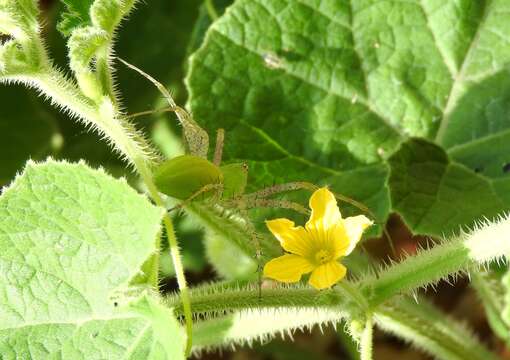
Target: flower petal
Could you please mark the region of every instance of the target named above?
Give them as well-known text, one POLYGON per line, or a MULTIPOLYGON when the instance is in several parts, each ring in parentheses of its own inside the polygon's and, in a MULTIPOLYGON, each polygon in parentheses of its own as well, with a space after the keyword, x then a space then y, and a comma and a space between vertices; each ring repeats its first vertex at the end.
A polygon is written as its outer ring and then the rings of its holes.
POLYGON ((295 223, 287 219, 281 218, 282 219, 277 219, 266 221, 266 225, 268 228, 279 241, 284 250, 291 253, 307 257, 309 257, 313 251, 311 247, 311 243, 308 239, 309 237, 303 226, 295 227, 295 223))
POLYGON ((336 261, 332 261, 322 265, 316 268, 312 273, 309 280, 309 284, 315 288, 319 290, 323 289, 328 288, 335 284, 339 281, 345 276, 347 271, 346 267, 336 261))
POLYGON ((347 236, 349 240, 349 245, 345 254, 345 256, 349 255, 354 249, 357 244, 361 238, 363 231, 369 226, 374 223, 364 215, 357 215, 359 216, 349 217, 344 220, 344 225, 347 236))
POLYGON ((337 202, 333 194, 325 187, 323 187, 315 191, 310 198, 309 205, 312 210, 310 218, 306 225, 307 230, 315 229, 319 230, 326 230, 334 226, 341 221, 341 214, 337 205, 337 202))
POLYGON ((315 266, 303 257, 291 254, 287 254, 271 260, 265 264, 263 273, 265 277, 268 277, 283 282, 295 282, 299 281, 302 275, 313 270, 315 266))
POLYGON ((330 229, 328 236, 328 247, 332 252, 334 254, 333 257, 335 260, 342 256, 345 256, 349 248, 350 242, 345 226, 344 226, 343 222, 338 224, 334 228, 330 229))

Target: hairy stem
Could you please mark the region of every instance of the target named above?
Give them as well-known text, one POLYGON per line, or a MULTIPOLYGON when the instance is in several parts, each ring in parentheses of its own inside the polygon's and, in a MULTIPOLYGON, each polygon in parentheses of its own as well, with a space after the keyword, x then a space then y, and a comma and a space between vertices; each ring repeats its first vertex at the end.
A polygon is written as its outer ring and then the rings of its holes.
POLYGON ((452 274, 458 273, 460 271, 466 271, 473 262, 469 255, 469 249, 467 249, 462 241, 456 240, 449 242, 437 245, 434 248, 420 252, 414 256, 410 256, 399 263, 389 267, 381 272, 377 278, 369 278, 359 283, 360 287, 367 298, 372 308, 396 295, 400 293, 405 293, 434 283, 452 274))
POLYGON ((119 108, 119 104, 115 92, 114 88, 114 84, 111 67, 109 63, 109 58, 111 53, 111 49, 109 46, 96 54, 96 71, 98 78, 101 83, 104 90, 109 96, 114 105, 116 110, 120 109, 119 108))
POLYGON ((366 318, 365 326, 363 330, 360 342, 360 360, 372 360, 373 356, 373 316, 371 313, 367 313, 366 318))
POLYGON ((380 306, 374 314, 374 319, 377 325, 386 331, 394 334, 408 341, 416 347, 420 348, 437 358, 448 360, 495 360, 497 357, 487 350, 468 330, 433 307, 421 299, 419 305, 407 299, 398 302, 394 302, 380 306))
POLYGON ((314 309, 310 309, 290 307, 281 307, 277 309, 255 309, 247 311, 240 311, 223 316, 194 323, 195 340, 193 349, 195 353, 199 353, 203 349, 223 347, 238 344, 251 344, 255 341, 260 342, 265 342, 274 337, 279 336, 292 338, 292 334, 295 329, 310 329, 314 326, 322 327, 331 324, 335 326, 346 318, 346 314, 342 309, 334 308, 318 312, 314 309))
MULTIPOLYGON (((209 313, 220 313, 241 310, 247 310, 255 308, 263 308, 296 307, 304 308, 309 307, 329 307, 336 306, 344 302, 341 298, 338 293, 332 290, 322 294, 313 289, 297 287, 293 287, 273 289, 263 289, 260 298, 257 286, 250 286, 242 288, 222 288, 213 286, 202 293, 199 291, 191 291, 191 302, 194 315, 199 315, 209 313)), ((183 315, 184 311, 183 307, 178 298, 171 296, 167 298, 167 305, 173 308, 177 316, 183 315)))
POLYGON ((209 17, 214 21, 218 19, 219 17, 219 16, 215 8, 214 4, 212 0, 205 0, 205 4, 209 17))
MULTIPOLYGON (((175 271, 180 292, 180 296, 182 303, 182 307, 185 319, 187 337, 185 355, 189 356, 192 345, 192 329, 193 323, 189 293, 185 276, 179 248, 172 221, 167 211, 163 218, 163 219, 175 271)), ((150 194, 154 201, 157 205, 164 208, 165 206, 153 181, 150 172, 149 172, 142 176, 144 182, 147 186, 150 194)), ((159 270, 159 256, 157 256, 153 264, 153 274, 158 274, 159 270)), ((157 248, 160 249, 160 237, 158 237, 157 244, 157 248)))
MULTIPOLYGON (((462 359, 485 360, 494 360, 495 356, 462 326, 450 319, 423 300, 419 304, 407 299, 400 299, 380 306, 373 314, 373 321, 384 330, 395 334, 439 359, 458 360, 462 359)), ((250 344, 254 341, 266 341, 277 335, 291 333, 293 329, 339 323, 347 318, 349 314, 341 304, 337 307, 318 309, 298 307, 288 307, 282 306, 277 309, 258 309, 242 310, 203 321, 199 321, 194 324, 194 331, 195 337, 194 350, 197 354, 200 350, 222 347, 226 348, 239 344, 250 344)), ((369 343, 365 343, 365 350, 369 343)), ((365 340, 369 338, 367 333, 365 340)))
MULTIPOLYGON (((432 249, 424 251, 384 270, 375 278, 369 276, 354 284, 347 281, 340 282, 332 289, 324 292, 298 287, 288 287, 263 290, 261 299, 255 288, 217 288, 213 287, 196 290, 192 294, 193 313, 197 314, 211 312, 221 312, 229 310, 238 310, 262 307, 294 306, 303 307, 322 307, 350 303, 354 304, 359 311, 365 312, 376 307, 398 294, 412 291, 417 288, 431 284, 450 274, 467 269, 472 262, 468 254, 468 250, 461 241, 455 241, 438 245, 432 249)), ((177 299, 170 297, 168 302, 178 314, 183 314, 183 308, 177 299)))
POLYGON ((72 115, 79 118, 86 124, 95 128, 104 136, 108 138, 116 150, 122 154, 141 174, 147 173, 152 154, 148 153, 150 147, 143 137, 127 122, 116 118, 115 109, 106 107, 109 103, 105 102, 105 107, 99 108, 89 99, 82 94, 75 85, 55 69, 51 68, 46 71, 36 74, 25 79, 27 84, 35 87, 41 90, 44 94, 48 95, 57 106, 69 111, 72 115))

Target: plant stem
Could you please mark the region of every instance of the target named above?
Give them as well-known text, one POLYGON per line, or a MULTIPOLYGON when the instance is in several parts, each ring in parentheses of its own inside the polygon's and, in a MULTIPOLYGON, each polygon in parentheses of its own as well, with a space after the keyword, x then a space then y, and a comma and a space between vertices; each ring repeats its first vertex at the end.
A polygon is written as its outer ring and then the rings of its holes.
MULTIPOLYGON (((187 339, 185 353, 186 357, 190 356, 192 344, 192 330, 193 323, 189 293, 184 272, 184 268, 181 259, 180 251, 174 229, 173 224, 168 212, 165 212, 163 219, 175 271, 180 291, 180 296, 182 303, 186 326, 187 339)), ((152 179, 150 172, 144 170, 142 177, 143 181, 147 186, 150 194, 156 205, 165 208, 165 204, 161 198, 157 189, 152 179)), ((159 256, 157 256, 154 261, 152 274, 156 273, 156 280, 159 269, 159 256)), ((158 237, 156 249, 160 249, 160 237, 158 237)))
MULTIPOLYGON (((475 360, 496 360, 495 356, 466 329, 428 303, 423 298, 418 305, 413 300, 400 298, 380 306, 373 313, 372 323, 376 323, 385 330, 407 340, 419 348, 439 359, 462 360, 468 359, 475 360)), ((287 331, 305 326, 309 327, 316 325, 331 323, 337 323, 349 316, 349 312, 341 305, 327 309, 306 309, 302 307, 282 307, 272 310, 254 308, 249 311, 238 311, 234 313, 194 323, 195 343, 193 348, 197 351, 221 347, 228 348, 235 345, 267 340, 287 331)), ((367 340, 369 334, 365 334, 367 340)))
POLYGON ((402 299, 398 301, 393 301, 378 307, 374 314, 374 319, 378 326, 385 331, 396 335, 408 341, 417 347, 423 349, 435 358, 454 360, 496 360, 497 356, 493 354, 475 338, 469 330, 440 311, 423 299, 418 304, 409 299, 402 299))
POLYGON ((372 360, 373 356, 373 315, 370 313, 366 313, 366 319, 365 326, 362 333, 360 344, 360 360, 372 360))
POLYGON ((421 287, 429 285, 460 271, 466 271, 473 262, 469 255, 469 251, 463 242, 458 239, 439 244, 428 250, 424 250, 413 256, 408 257, 402 261, 380 272, 377 278, 367 279, 359 283, 361 290, 365 295, 371 308, 373 308, 394 296, 400 293, 407 293, 421 287))
POLYGON ((214 21, 218 19, 219 17, 212 0, 205 0, 205 4, 208 14, 212 21, 214 21))
MULTIPOLYGON (((260 299, 255 289, 243 289, 212 287, 206 290, 193 291, 192 295, 193 313, 197 314, 210 312, 215 313, 224 311, 266 307, 291 306, 306 307, 324 307, 349 303, 354 304, 359 311, 367 312, 390 299, 397 294, 410 292, 420 287, 433 283, 450 274, 465 270, 472 264, 468 250, 462 241, 455 240, 449 243, 440 244, 429 250, 425 250, 400 262, 380 272, 378 278, 366 277, 355 284, 344 280, 327 292, 318 292, 313 289, 288 287, 264 290, 260 299)), ((183 314, 183 308, 176 299, 170 297, 168 303, 173 307, 177 314, 183 314)))
MULTIPOLYGON (((301 308, 312 307, 316 308, 321 307, 335 307, 341 304, 345 305, 346 301, 339 293, 333 290, 325 292, 319 292, 314 289, 296 287, 292 288, 266 289, 262 290, 262 296, 260 298, 257 286, 242 288, 226 288, 214 286, 206 289, 203 293, 191 290, 191 301, 193 313, 197 315, 209 313, 219 313, 240 310, 247 310, 257 308, 299 307, 301 308)), ((183 315, 185 309, 179 299, 174 296, 167 297, 167 305, 173 308, 177 316, 183 315)))
POLYGON ((110 65, 108 60, 112 51, 109 45, 96 54, 96 70, 97 76, 104 90, 109 96, 114 105, 116 110, 118 111, 119 105, 114 89, 112 73, 110 65))

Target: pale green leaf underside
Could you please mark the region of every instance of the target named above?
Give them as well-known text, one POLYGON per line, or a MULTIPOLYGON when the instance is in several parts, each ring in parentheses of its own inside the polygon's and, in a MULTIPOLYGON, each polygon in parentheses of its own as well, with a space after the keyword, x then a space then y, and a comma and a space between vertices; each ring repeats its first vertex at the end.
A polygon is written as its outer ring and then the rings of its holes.
POLYGON ((265 184, 274 172, 277 182, 306 178, 332 185, 334 189, 365 202, 383 216, 389 209, 384 160, 411 136, 424 138, 444 146, 452 160, 466 166, 467 176, 475 175, 472 170, 483 168, 478 176, 485 179, 487 190, 508 201, 509 178, 503 170, 510 147, 509 94, 510 80, 505 68, 510 59, 510 26, 507 20, 510 4, 504 0, 483 1, 465 0, 397 1, 275 0, 239 0, 210 28, 204 44, 192 58, 188 83, 191 93, 190 106, 196 118, 212 131, 219 126, 227 129, 226 153, 229 158, 250 159, 251 175, 256 184, 265 184), (368 190, 372 185, 378 192, 368 190))
POLYGON ((165 358, 157 347, 161 347, 154 333, 158 331, 150 314, 116 309, 111 297, 113 291, 127 285, 130 279, 138 274, 143 263, 154 251, 155 238, 159 236, 162 211, 128 186, 126 182, 114 179, 100 170, 93 170, 84 165, 50 161, 38 165, 30 161, 24 171, 0 197, 0 319, 0 353, 6 358, 31 358, 36 359, 59 358, 110 359, 127 358, 141 350, 152 359, 165 358))

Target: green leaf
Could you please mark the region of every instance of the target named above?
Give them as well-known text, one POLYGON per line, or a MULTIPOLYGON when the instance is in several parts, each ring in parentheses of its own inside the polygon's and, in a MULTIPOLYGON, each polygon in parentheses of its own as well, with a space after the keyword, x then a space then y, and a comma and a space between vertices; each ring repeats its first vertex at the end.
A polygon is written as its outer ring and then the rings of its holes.
POLYGON ((142 264, 155 250, 155 238, 159 235, 162 210, 152 205, 124 182, 112 178, 100 170, 93 170, 82 164, 73 164, 51 161, 39 164, 29 162, 24 171, 0 197, 0 341, 0 352, 5 359, 18 358, 46 359, 50 358, 99 359, 141 358, 166 359, 169 353, 181 355, 174 358, 182 358, 182 336, 174 318, 156 304, 156 300, 148 299, 117 309, 120 302, 111 300, 114 293, 127 287, 129 281, 139 274, 142 264), (162 342, 163 336, 174 340, 162 342), (162 325, 163 318, 168 324, 166 328, 162 325))
POLYGON ((506 294, 504 281, 501 276, 493 272, 483 272, 473 272, 471 275, 471 286, 476 290, 478 298, 480 299, 485 309, 487 320, 494 334, 504 341, 510 344, 510 329, 508 325, 508 320, 505 325, 505 316, 507 315, 505 311, 506 294))
MULTIPOLYGON (((510 208, 509 109, 510 77, 505 69, 510 60, 510 26, 506 20, 510 5, 506 0, 484 1, 385 1, 239 0, 217 21, 210 27, 203 45, 193 56, 188 77, 188 85, 191 93, 190 106, 196 119, 211 132, 218 126, 227 129, 226 158, 250 160, 252 182, 256 188, 273 180, 277 182, 303 179, 330 184, 333 189, 362 201, 376 209, 378 217, 384 218, 389 210, 384 161, 410 136, 429 140, 443 146, 454 163, 446 169, 455 176, 467 176, 467 188, 483 189, 480 209, 469 209, 469 214, 448 219, 448 204, 442 203, 436 214, 440 219, 434 224, 416 214, 410 224, 415 231, 442 232, 470 221, 473 217, 494 214, 494 209, 510 208), (476 176, 468 169, 480 171, 476 176)), ((462 203, 464 194, 447 182, 440 187, 453 195, 448 199, 458 204, 462 203)), ((392 189, 392 193, 401 193, 402 189, 392 189)))
MULTIPOLYGON (((452 112, 441 143, 447 151, 451 159, 463 164, 476 172, 490 183, 497 195, 504 203, 507 210, 510 206, 510 123, 509 119, 510 109, 510 74, 505 70, 498 71, 496 69, 494 74, 485 74, 480 81, 469 81, 469 88, 458 101, 456 108, 452 112)), ((495 43, 490 46, 497 50, 499 44, 495 43)), ((500 59, 494 58, 495 65, 500 59)), ((489 67, 486 71, 491 71, 489 67)))
POLYGON ((389 160, 391 167, 391 175, 389 181, 393 208, 400 213, 408 226, 418 233, 437 235, 451 234, 460 230, 459 224, 467 224, 471 225, 483 215, 489 218, 498 215, 506 208, 492 186, 491 181, 467 168, 463 165, 450 160, 442 148, 425 140, 413 139, 404 144, 389 160))
POLYGON ((129 309, 142 316, 151 322, 151 328, 145 336, 152 340, 146 342, 143 346, 136 346, 136 351, 133 352, 130 358, 134 359, 143 359, 147 358, 154 359, 185 359, 183 352, 185 340, 185 334, 178 321, 176 320, 172 310, 162 305, 152 297, 146 295, 129 305, 129 309))
POLYGON ((0 33, 9 34, 16 38, 22 37, 31 31, 37 30, 38 26, 37 23, 37 19, 39 12, 37 1, 33 0, 3 0, 0 4, 0 33))
POLYGON ((365 80, 361 71, 360 57, 354 47, 348 11, 342 4, 329 2, 330 9, 317 8, 312 2, 237 1, 210 29, 203 46, 192 59, 188 81, 191 96, 190 105, 194 115, 212 134, 217 126, 227 129, 226 158, 244 159, 249 160, 252 189, 276 182, 307 180, 331 185, 334 190, 367 203, 382 220, 389 211, 388 193, 385 185, 386 169, 380 161, 382 152, 394 149, 401 139, 401 131, 377 109, 368 97, 365 80), (363 187, 357 179, 370 179, 363 187), (328 19, 328 14, 338 14, 338 19, 328 19), (248 37, 242 34, 257 34, 248 37), (305 19, 308 26, 302 26, 305 19))
POLYGON ((91 20, 89 12, 90 7, 94 2, 94 0, 61 0, 66 7, 66 11, 61 14, 61 18, 57 26, 58 30, 65 36, 69 36, 74 29, 82 26, 86 26, 91 24, 91 20))
POLYGON ((24 75, 40 70, 40 67, 45 65, 46 61, 40 52, 37 43, 34 38, 39 36, 40 31, 40 27, 37 20, 39 14, 36 0, 5 0, 0 3, 0 36, 3 38, 0 42, 0 81, 13 81, 16 76, 24 75))
POLYGON ((68 43, 70 63, 69 62, 70 67, 73 71, 78 73, 87 71, 93 58, 100 47, 102 47, 106 45, 108 41, 108 33, 93 27, 82 27, 74 31, 70 37, 68 43))

